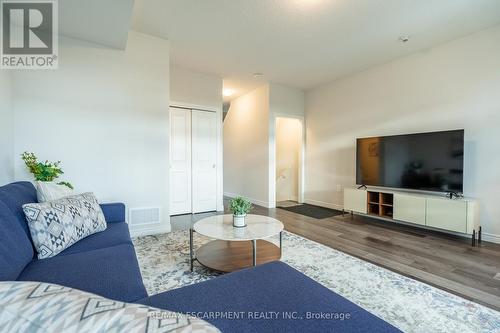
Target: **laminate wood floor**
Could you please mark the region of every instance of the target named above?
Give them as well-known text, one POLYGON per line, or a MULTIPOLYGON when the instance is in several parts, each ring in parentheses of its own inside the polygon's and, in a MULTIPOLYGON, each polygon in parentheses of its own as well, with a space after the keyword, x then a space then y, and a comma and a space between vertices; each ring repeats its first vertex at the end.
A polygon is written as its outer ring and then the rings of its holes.
MULTIPOLYGON (((470 245, 470 240, 445 234, 359 216, 355 216, 352 220, 349 214, 323 219, 316 219, 296 214, 279 208, 271 209, 255 206, 252 213, 275 217, 284 223, 286 230, 338 250, 447 291, 490 307, 500 311, 500 244, 484 242, 475 248, 470 245)), ((189 228, 195 221, 213 213, 171 217, 173 230, 189 228)))

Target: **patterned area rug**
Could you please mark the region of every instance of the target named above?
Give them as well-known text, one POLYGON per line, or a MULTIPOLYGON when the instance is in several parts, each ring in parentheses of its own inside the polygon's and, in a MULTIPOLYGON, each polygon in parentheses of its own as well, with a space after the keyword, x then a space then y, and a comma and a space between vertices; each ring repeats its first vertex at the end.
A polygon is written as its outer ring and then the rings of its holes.
MULTIPOLYGON (((424 333, 435 332, 500 332, 500 313, 486 307, 409 278, 288 232, 284 232, 283 239, 284 248, 283 261, 332 290, 393 325, 406 332, 420 332, 424 333)), ((213 278, 217 274, 196 264, 194 272, 189 271, 189 240, 188 231, 183 230, 161 235, 141 237, 134 240, 144 282, 150 295, 159 293, 213 278)), ((195 233, 195 249, 209 240, 195 233)))

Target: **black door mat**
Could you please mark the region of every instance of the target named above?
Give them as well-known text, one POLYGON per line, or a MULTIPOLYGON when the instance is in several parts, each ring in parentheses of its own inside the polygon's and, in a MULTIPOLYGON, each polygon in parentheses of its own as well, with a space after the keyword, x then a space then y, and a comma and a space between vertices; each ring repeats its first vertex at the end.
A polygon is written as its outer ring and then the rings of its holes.
POLYGON ((278 208, 309 217, 319 219, 323 219, 340 215, 342 215, 342 211, 332 209, 306 204, 299 205, 288 207, 282 207, 278 206, 278 208))

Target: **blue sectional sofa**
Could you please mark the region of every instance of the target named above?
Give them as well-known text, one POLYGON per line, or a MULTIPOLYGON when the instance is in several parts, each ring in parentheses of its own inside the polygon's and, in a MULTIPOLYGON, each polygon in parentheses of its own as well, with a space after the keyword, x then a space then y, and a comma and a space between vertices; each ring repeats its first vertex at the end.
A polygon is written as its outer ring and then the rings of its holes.
POLYGON ((37 202, 36 190, 30 182, 19 182, 0 187, 0 280, 38 281, 47 282, 68 286, 97 294, 120 301, 131 302, 148 296, 143 283, 133 245, 130 236, 128 226, 125 222, 125 208, 123 204, 107 204, 101 205, 107 224, 107 229, 103 232, 92 235, 80 241, 54 257, 41 260, 36 259, 36 252, 31 241, 31 237, 22 208, 22 204, 37 202))
POLYGON ((204 282, 148 297, 142 281, 138 263, 125 219, 125 206, 119 203, 101 205, 108 225, 105 231, 89 236, 52 258, 37 260, 28 227, 22 209, 22 204, 37 202, 36 190, 30 182, 17 182, 0 187, 0 281, 36 281, 54 283, 90 292, 119 301, 139 303, 167 310, 197 315, 214 325, 224 332, 374 332, 399 332, 394 327, 312 280, 284 263, 275 262, 229 274, 204 282), (348 319, 332 318, 348 315, 348 319))

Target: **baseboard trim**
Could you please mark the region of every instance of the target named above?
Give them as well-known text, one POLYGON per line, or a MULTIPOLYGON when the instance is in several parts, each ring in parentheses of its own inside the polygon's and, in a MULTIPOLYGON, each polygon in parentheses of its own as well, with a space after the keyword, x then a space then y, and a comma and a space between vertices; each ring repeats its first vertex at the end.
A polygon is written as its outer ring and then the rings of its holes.
POLYGON ((482 240, 489 242, 500 244, 500 235, 493 234, 489 233, 486 233, 482 232, 482 240))
POLYGON ((338 210, 343 210, 343 205, 342 205, 331 203, 320 201, 309 199, 305 199, 304 201, 305 203, 317 206, 333 209, 338 210))
POLYGON ((245 198, 255 205, 258 205, 267 208, 272 208, 274 207, 270 206, 270 203, 266 202, 256 199, 249 197, 244 195, 227 192, 224 192, 224 196, 231 198, 234 198, 240 196, 245 198))

